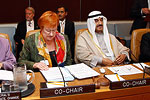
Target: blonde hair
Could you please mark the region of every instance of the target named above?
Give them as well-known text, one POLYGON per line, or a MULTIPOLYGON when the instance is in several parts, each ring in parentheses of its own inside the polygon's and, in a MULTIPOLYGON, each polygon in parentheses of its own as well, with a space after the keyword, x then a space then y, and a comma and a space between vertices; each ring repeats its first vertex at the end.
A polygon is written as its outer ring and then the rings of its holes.
POLYGON ((59 22, 59 19, 56 13, 51 11, 46 11, 46 13, 45 11, 39 19, 38 22, 39 27, 42 28, 45 26, 48 27, 53 28, 57 26, 58 26, 59 22))
POLYGON ((35 12, 34 8, 30 7, 27 7, 25 10, 25 11, 28 10, 32 11, 33 14, 35 14, 35 12))

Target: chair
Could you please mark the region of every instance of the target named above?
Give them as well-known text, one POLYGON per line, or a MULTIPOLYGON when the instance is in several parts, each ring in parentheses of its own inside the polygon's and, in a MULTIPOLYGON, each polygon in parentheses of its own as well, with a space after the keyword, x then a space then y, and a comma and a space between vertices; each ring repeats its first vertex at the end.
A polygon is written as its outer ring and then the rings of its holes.
POLYGON ((12 52, 12 49, 10 39, 8 34, 4 33, 0 33, 0 37, 7 39, 8 39, 10 45, 10 49, 12 52))
MULTIPOLYGON (((81 29, 77 30, 77 31, 75 35, 75 48, 76 50, 76 43, 78 36, 85 31, 88 30, 87 28, 85 29, 81 29)), ((76 58, 76 52, 75 51, 76 51, 75 49, 74 51, 74 58, 76 58)), ((76 63, 78 62, 76 61, 75 61, 76 63)))
POLYGON ((26 37, 31 36, 29 35, 35 34, 35 33, 40 31, 40 29, 36 29, 38 30, 33 30, 29 31, 26 33, 26 37))
POLYGON ((139 55, 140 55, 140 44, 141 44, 141 39, 142 39, 142 37, 145 33, 150 32, 150 29, 137 29, 132 32, 132 36, 131 36, 131 50, 133 55, 131 55, 131 58, 134 62, 139 62, 139 55), (135 55, 133 56, 133 55, 135 55), (136 56, 134 57, 134 56, 136 56), (136 57, 136 58, 135 58, 136 57))
POLYGON ((76 32, 75 39, 75 44, 76 46, 76 42, 78 37, 83 31, 88 30, 87 28, 85 29, 80 29, 76 32))

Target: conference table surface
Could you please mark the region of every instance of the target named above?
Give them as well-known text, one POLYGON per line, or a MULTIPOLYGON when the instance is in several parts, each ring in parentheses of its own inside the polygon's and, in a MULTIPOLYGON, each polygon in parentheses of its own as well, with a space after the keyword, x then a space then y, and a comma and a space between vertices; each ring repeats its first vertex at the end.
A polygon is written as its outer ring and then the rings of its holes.
MULTIPOLYGON (((35 86, 35 91, 30 95, 26 97, 22 98, 22 100, 86 100, 84 99, 91 100, 132 100, 136 98, 138 100, 149 100, 150 96, 150 86, 144 86, 129 88, 118 89, 112 90, 109 89, 109 86, 101 86, 100 89, 96 89, 95 92, 87 93, 78 94, 70 95, 60 96, 44 98, 40 98, 40 83, 42 82, 46 82, 41 73, 39 72, 35 72, 35 78, 33 82, 33 83, 35 86)), ((75 79, 74 81, 70 82, 68 82, 68 86, 84 85, 91 84, 92 84, 98 80, 99 78, 104 76, 104 74, 102 74, 102 73, 97 77, 91 78, 79 80, 75 79)), ((141 74, 137 74, 131 75, 122 76, 123 78, 127 80, 138 79, 143 77, 143 76, 142 72, 141 74)), ((106 67, 104 67, 106 71, 106 73, 105 74, 114 74, 106 67)), ((99 68, 100 67, 96 67, 93 69, 100 73, 99 68)), ((150 77, 148 74, 145 74, 145 78, 150 77)))

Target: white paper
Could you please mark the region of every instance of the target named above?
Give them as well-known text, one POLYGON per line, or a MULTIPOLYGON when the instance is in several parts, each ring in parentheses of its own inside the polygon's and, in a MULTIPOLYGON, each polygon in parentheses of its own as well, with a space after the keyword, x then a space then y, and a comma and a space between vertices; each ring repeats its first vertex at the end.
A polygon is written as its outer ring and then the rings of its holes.
POLYGON ((129 75, 142 73, 144 72, 140 70, 131 65, 125 65, 123 66, 113 67, 109 67, 107 68, 113 72, 113 73, 117 73, 119 75, 129 75))
MULTIPOLYGON (((63 81, 63 80, 62 76, 58 67, 51 67, 53 68, 48 68, 50 69, 46 71, 42 71, 40 70, 43 75, 47 81, 63 81)), ((64 68, 60 68, 63 74, 65 81, 73 81, 74 79, 74 77, 64 68)))
POLYGON ((0 70, 0 80, 13 80, 14 79, 13 76, 13 72, 11 71, 4 70, 0 70))
MULTIPOLYGON (((59 83, 61 82, 58 83, 56 82, 53 83, 46 83, 48 89, 49 88, 53 88, 60 87, 64 87, 64 82, 59 83)), ((66 82, 65 85, 66 86, 67 86, 66 82)))
POLYGON ((118 74, 119 80, 118 79, 116 75, 117 74, 113 74, 111 75, 105 75, 105 77, 109 79, 109 80, 113 82, 121 80, 120 81, 126 80, 124 79, 120 76, 118 74))
POLYGON ((150 66, 144 63, 134 63, 133 65, 137 66, 139 68, 143 70, 143 68, 145 68, 145 66, 150 67, 150 66), (141 65, 143 65, 141 66, 141 65), (142 67, 143 66, 143 68, 142 67), (141 64, 141 65, 140 65, 141 64))
POLYGON ((100 75, 100 74, 88 66, 83 63, 79 64, 76 64, 68 66, 65 66, 65 68, 67 68, 72 75, 78 79, 82 79, 91 77, 100 75))

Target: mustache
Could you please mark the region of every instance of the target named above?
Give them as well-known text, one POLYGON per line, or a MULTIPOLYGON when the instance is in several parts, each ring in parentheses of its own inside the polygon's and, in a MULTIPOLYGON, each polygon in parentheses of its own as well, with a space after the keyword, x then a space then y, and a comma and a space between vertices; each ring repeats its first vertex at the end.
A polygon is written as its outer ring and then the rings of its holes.
POLYGON ((97 25, 98 28, 98 26, 102 26, 104 25, 101 24, 97 25))

